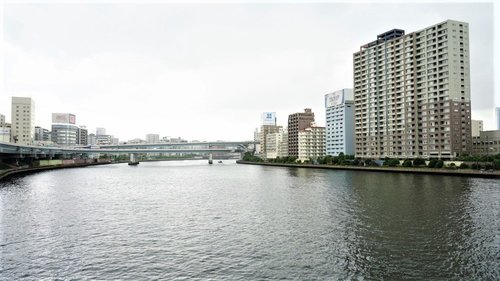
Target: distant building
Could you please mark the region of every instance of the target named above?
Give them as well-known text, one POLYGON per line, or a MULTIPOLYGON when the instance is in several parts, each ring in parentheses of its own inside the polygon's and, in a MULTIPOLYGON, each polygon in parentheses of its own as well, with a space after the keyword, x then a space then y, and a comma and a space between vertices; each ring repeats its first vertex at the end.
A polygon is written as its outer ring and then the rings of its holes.
POLYGON ((277 123, 276 113, 274 112, 263 112, 261 116, 261 125, 272 125, 276 126, 277 125, 276 121, 277 123))
POLYGON ((11 128, 7 127, 0 127, 0 142, 10 142, 11 128))
POLYGON ((483 131, 483 121, 481 120, 471 120, 471 131, 472 137, 479 137, 481 131, 483 131))
POLYGON ((10 142, 10 127, 7 127, 6 124, 5 119, 5 115, 0 114, 0 141, 3 142, 10 142))
POLYGON ((87 126, 80 126, 78 130, 78 135, 77 144, 80 145, 88 145, 88 129, 85 127, 87 126))
POLYGON ((299 131, 298 138, 298 159, 302 161, 306 161, 307 160, 311 161, 316 159, 320 157, 324 157, 326 155, 326 151, 325 146, 326 142, 325 131, 326 133, 325 127, 316 126, 313 122, 309 127, 299 131))
POLYGON ((270 159, 274 159, 278 157, 282 158, 288 156, 288 135, 287 128, 280 128, 278 132, 266 134, 266 150, 265 148, 266 153, 265 158, 270 159))
POLYGON ((63 124, 76 124, 76 117, 74 114, 68 113, 52 113, 52 123, 63 124))
POLYGON ((55 143, 59 145, 66 146, 76 146, 77 142, 79 130, 78 126, 75 125, 76 118, 74 114, 68 113, 52 113, 51 139, 55 143))
POLYGON ((159 134, 146 134, 146 142, 149 144, 156 144, 160 142, 160 139, 159 134))
POLYGON ((496 107, 495 110, 496 118, 496 122, 497 130, 500 130, 500 107, 496 107))
POLYGON ((95 137, 96 141, 95 145, 109 145, 113 144, 113 137, 110 135, 96 135, 95 137))
POLYGON ((11 142, 21 144, 32 144, 34 140, 35 134, 35 104, 32 98, 26 97, 12 97, 11 116, 11 142))
POLYGON ((89 135, 88 133, 87 145, 96 145, 97 141, 96 139, 96 135, 94 133, 90 133, 89 135))
POLYGON ((258 128, 256 128, 254 132, 254 142, 256 143, 254 147, 254 154, 257 155, 261 155, 260 137, 260 133, 258 128))
POLYGON ((473 137, 473 154, 478 155, 493 155, 500 154, 500 130, 491 130, 489 131, 481 131, 478 137, 473 137))
POLYGON ((353 89, 344 89, 325 95, 326 121, 326 155, 338 156, 341 152, 345 155, 355 155, 354 120, 354 112, 353 89))
POLYGON ((315 122, 314 114, 310 108, 306 108, 303 113, 296 113, 289 115, 288 120, 288 156, 299 157, 299 132, 311 126, 311 123, 315 122))
POLYGON ((270 125, 262 125, 260 131, 259 136, 260 152, 259 156, 262 158, 267 158, 267 149, 268 147, 266 143, 267 141, 267 136, 270 134, 278 133, 281 129, 282 131, 282 126, 270 125))
POLYGON ((44 142, 51 141, 51 132, 47 129, 37 126, 35 128, 35 136, 34 140, 40 142, 40 141, 44 142))
POLYGON ((97 127, 99 128, 96 128, 96 135, 98 136, 102 135, 106 135, 106 129, 101 127, 97 127))
POLYGON ((448 159, 471 152, 472 144, 471 127, 469 26, 465 22, 449 20, 406 34, 404 30, 394 29, 378 35, 376 40, 361 46, 359 51, 353 54, 355 118, 356 157, 367 158, 439 158, 448 159))

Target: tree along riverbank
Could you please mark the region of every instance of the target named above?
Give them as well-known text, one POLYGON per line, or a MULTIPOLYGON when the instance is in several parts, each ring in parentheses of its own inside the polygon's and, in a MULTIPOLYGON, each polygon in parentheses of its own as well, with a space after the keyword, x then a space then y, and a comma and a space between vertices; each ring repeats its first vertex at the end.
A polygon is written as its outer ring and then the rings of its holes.
POLYGON ((385 166, 381 167, 365 166, 347 166, 339 165, 317 164, 305 164, 279 163, 259 162, 240 160, 236 163, 241 164, 260 165, 267 166, 286 167, 305 168, 326 169, 349 170, 361 171, 376 172, 401 173, 432 174, 430 175, 445 175, 471 177, 492 178, 500 179, 500 171, 488 170, 459 169, 439 168, 411 167, 413 168, 403 167, 389 167, 385 166))

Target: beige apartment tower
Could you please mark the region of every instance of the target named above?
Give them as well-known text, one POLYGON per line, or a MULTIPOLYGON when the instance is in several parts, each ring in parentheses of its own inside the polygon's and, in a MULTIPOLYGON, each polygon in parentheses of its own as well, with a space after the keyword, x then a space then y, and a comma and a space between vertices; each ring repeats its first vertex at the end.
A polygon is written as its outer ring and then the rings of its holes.
POLYGON ((471 130, 470 80, 469 53, 469 31, 467 23, 449 20, 406 35, 404 30, 395 29, 379 35, 376 40, 363 46, 353 55, 354 73, 355 125, 356 157, 367 158, 452 158, 462 154, 470 154, 472 145, 471 130))
POLYGON ((32 144, 34 140, 35 132, 34 119, 34 115, 35 107, 33 99, 26 97, 12 97, 11 112, 11 142, 19 144, 32 144))

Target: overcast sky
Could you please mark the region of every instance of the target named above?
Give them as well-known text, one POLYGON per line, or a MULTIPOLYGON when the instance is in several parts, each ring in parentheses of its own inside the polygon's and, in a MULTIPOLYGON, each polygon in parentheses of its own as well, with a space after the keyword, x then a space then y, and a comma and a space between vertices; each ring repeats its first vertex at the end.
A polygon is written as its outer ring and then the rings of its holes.
POLYGON ((352 55, 364 44, 375 40, 377 35, 393 28, 403 29, 408 33, 450 19, 468 22, 470 31, 472 118, 485 121, 485 129, 495 129, 494 106, 500 106, 499 90, 494 91, 494 65, 498 69, 498 56, 493 63, 494 50, 499 48, 498 39, 494 49, 494 19, 500 8, 492 2, 475 3, 457 2, 410 4, 373 2, 369 3, 289 3, 281 2, 241 3, 206 3, 122 2, 116 1, 105 4, 81 1, 71 4, 44 1, 3 4, 1 8, 3 39, 0 62, 3 66, 0 84, 0 112, 10 121, 11 96, 31 96, 36 102, 36 125, 51 129, 51 113, 74 113, 78 125, 86 125, 92 133, 99 126, 121 140, 144 138, 146 133, 157 133, 161 136, 182 137, 189 140, 245 140, 253 138, 253 132, 259 125, 261 112, 276 111, 279 124, 286 125, 289 114, 312 108, 318 124, 325 126, 324 94, 344 88, 352 88, 353 79, 352 55))

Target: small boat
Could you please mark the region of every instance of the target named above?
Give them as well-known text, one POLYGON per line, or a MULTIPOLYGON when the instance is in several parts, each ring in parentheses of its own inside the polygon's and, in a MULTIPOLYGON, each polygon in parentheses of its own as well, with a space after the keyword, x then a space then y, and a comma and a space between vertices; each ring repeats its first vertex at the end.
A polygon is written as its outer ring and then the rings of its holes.
POLYGON ((218 163, 224 163, 222 161, 218 161, 218 163))
POLYGON ((128 165, 133 166, 134 165, 138 165, 139 163, 139 161, 132 161, 134 162, 130 161, 132 162, 128 162, 128 165))

